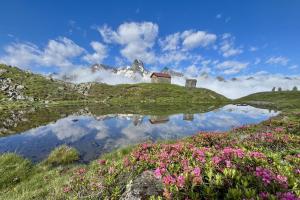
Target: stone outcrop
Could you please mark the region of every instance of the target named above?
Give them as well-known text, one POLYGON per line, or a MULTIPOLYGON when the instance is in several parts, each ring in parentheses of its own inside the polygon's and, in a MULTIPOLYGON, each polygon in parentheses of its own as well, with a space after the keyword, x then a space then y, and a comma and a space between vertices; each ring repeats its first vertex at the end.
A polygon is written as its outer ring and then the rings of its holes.
POLYGON ((29 113, 35 112, 35 108, 30 108, 32 109, 20 110, 13 110, 9 111, 7 116, 3 119, 0 122, 0 135, 5 134, 10 134, 15 132, 10 129, 16 128, 20 122, 24 122, 29 120, 24 116, 29 113))
POLYGON ((0 76, 7 72, 7 70, 5 69, 0 69, 0 76))
POLYGON ((163 191, 163 185, 160 179, 157 179, 152 171, 145 171, 135 179, 129 183, 126 187, 126 191, 123 194, 120 199, 123 200, 140 200, 149 199, 150 196, 155 196, 162 195, 163 191))
POLYGON ((142 74, 146 71, 145 70, 143 62, 141 60, 135 59, 130 69, 134 72, 136 72, 142 74))
POLYGON ((83 96, 87 96, 89 93, 89 91, 91 87, 93 84, 94 83, 81 83, 79 84, 72 84, 71 87, 73 89, 79 93, 85 95, 83 96))
POLYGON ((3 91, 10 101, 11 100, 24 100, 29 98, 23 95, 23 91, 25 87, 22 85, 18 84, 14 84, 10 78, 0 78, 0 90, 3 91))

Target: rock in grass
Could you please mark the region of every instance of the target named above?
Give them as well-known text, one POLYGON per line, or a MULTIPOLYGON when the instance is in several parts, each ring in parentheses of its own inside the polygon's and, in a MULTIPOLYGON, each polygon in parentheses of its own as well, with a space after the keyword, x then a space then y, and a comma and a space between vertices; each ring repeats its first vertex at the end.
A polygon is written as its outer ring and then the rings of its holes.
POLYGON ((0 76, 8 72, 7 71, 6 69, 0 69, 0 76))
POLYGON ((70 147, 66 145, 62 145, 53 150, 45 161, 46 164, 57 166, 55 165, 66 165, 78 160, 79 159, 79 155, 78 151, 74 148, 70 147))
POLYGON ((160 179, 157 179, 152 171, 144 171, 144 172, 126 186, 126 190, 123 194, 120 199, 123 200, 138 200, 149 199, 150 196, 161 196, 163 192, 163 185, 160 179))

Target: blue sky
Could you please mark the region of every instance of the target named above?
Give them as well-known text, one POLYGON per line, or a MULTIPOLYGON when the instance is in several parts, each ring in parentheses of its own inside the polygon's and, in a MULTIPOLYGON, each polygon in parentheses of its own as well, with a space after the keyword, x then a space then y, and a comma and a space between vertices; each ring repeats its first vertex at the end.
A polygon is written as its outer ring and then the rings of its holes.
POLYGON ((112 65, 129 65, 135 57, 143 60, 147 68, 153 70, 158 70, 165 66, 181 71, 185 71, 192 75, 196 75, 203 72, 228 77, 258 73, 264 71, 273 74, 296 75, 300 74, 300 1, 296 0, 234 1, 185 1, 181 3, 174 1, 139 1, 135 0, 127 1, 73 1, 69 0, 45 1, 32 0, 24 1, 9 0, 1 1, 0 24, 0 62, 15 65, 30 70, 44 73, 70 70, 76 68, 87 67, 96 62, 112 65))

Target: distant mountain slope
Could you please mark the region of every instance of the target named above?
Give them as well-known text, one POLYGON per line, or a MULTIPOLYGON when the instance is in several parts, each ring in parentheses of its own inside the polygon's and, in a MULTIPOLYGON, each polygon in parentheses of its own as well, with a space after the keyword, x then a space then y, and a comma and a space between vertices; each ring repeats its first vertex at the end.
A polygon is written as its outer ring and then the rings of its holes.
POLYGON ((290 108, 300 108, 300 91, 284 91, 280 92, 276 91, 277 92, 261 92, 252 94, 241 98, 236 100, 236 101, 253 104, 258 105, 256 106, 263 105, 273 105, 279 108, 285 107, 290 108))

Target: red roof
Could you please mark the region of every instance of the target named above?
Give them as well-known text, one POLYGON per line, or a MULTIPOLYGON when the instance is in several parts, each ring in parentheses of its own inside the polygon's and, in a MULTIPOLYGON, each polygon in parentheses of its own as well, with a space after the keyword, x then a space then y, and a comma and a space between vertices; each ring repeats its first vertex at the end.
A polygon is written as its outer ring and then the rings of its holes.
POLYGON ((171 78, 172 77, 168 74, 164 73, 157 73, 155 72, 151 74, 150 78, 152 78, 152 76, 161 77, 167 78, 171 78))

